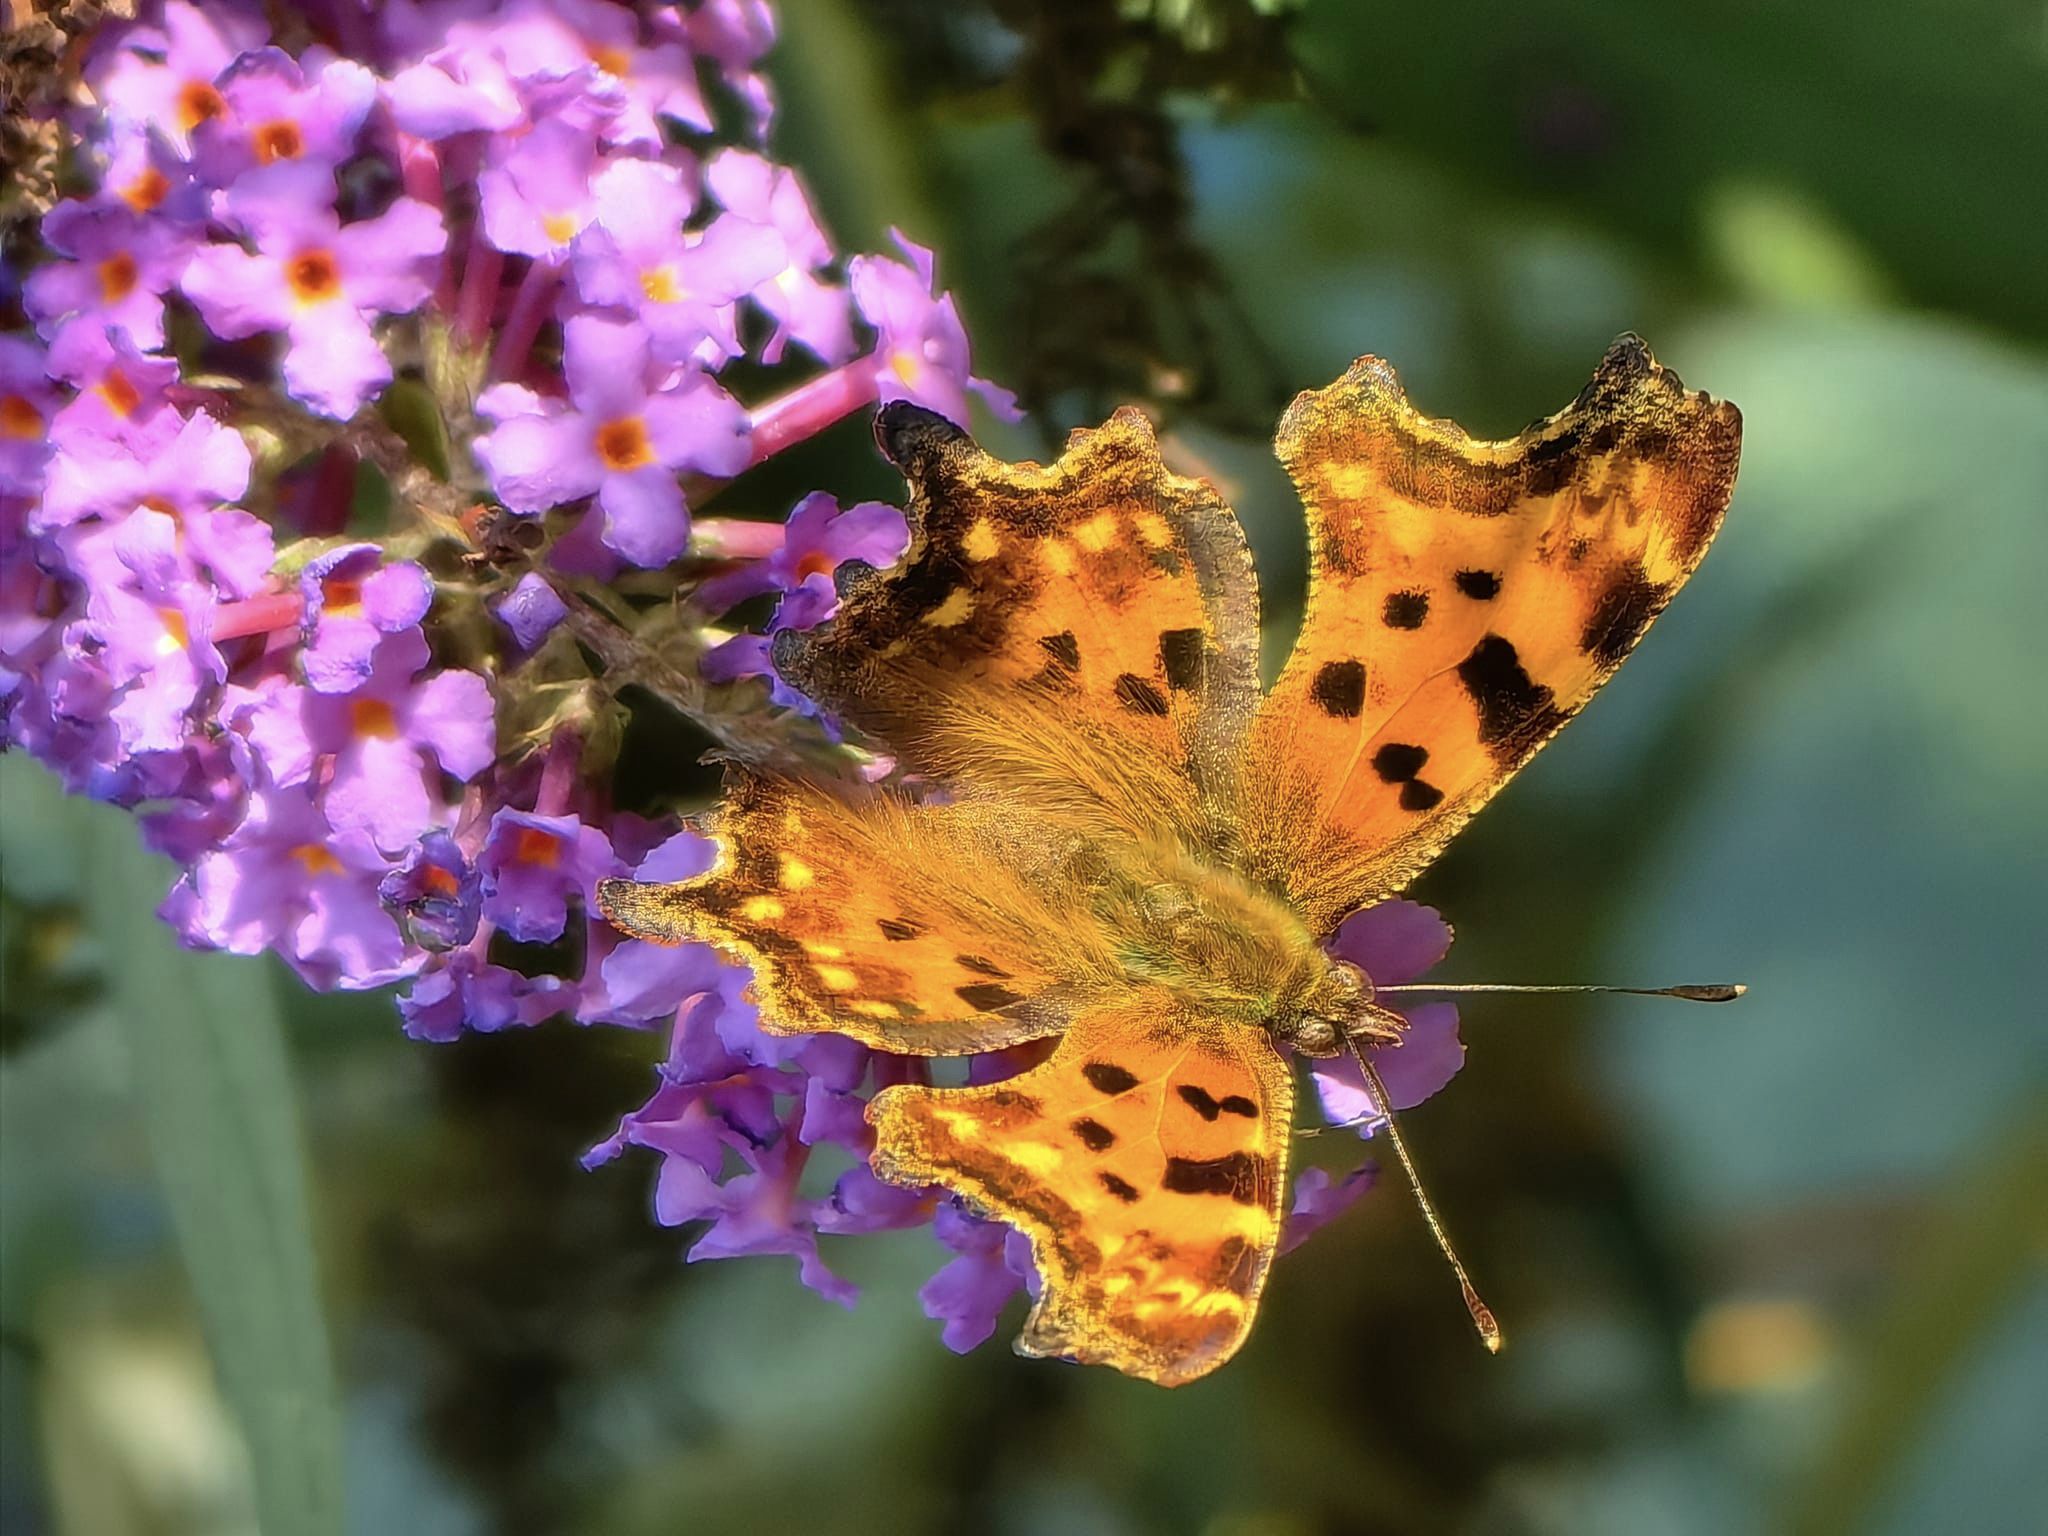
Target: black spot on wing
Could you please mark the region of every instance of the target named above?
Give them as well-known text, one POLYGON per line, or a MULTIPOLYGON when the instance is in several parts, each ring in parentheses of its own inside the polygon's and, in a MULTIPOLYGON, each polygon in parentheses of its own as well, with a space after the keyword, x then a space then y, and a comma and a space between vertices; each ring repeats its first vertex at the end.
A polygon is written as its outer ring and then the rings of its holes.
POLYGON ((1259 1114, 1258 1106, 1246 1096, 1232 1094, 1222 1099, 1219 1106, 1222 1112, 1246 1118, 1257 1118, 1259 1114))
POLYGON ((1011 974, 983 956, 969 954, 961 954, 954 957, 957 963, 965 969, 976 974, 1002 980, 1013 979, 1011 974))
POLYGON ((1084 1117, 1072 1121, 1072 1129, 1076 1136, 1090 1151, 1101 1152, 1114 1145, 1116 1138, 1113 1132, 1095 1120, 1084 1117))
POLYGON ((1427 762, 1430 752, 1417 744, 1389 743, 1378 748, 1372 760, 1372 766, 1382 781, 1390 783, 1404 783, 1413 779, 1427 762))
POLYGON ((1669 597, 1669 587, 1649 581, 1641 570, 1631 567, 1612 580, 1597 600, 1580 637, 1580 648, 1607 666, 1616 666, 1627 654, 1669 597))
POLYGON ((1412 779, 1402 784, 1399 803, 1403 809, 1418 813, 1428 811, 1441 802, 1444 797, 1443 791, 1421 779, 1412 779))
POLYGON ((994 1012, 1024 1000, 1021 995, 995 983, 980 983, 956 988, 954 993, 967 1005, 979 1012, 994 1012))
POLYGON ((1077 671, 1081 662, 1077 639, 1071 631, 1063 631, 1056 634, 1040 637, 1038 643, 1049 659, 1049 664, 1052 668, 1069 673, 1077 671))
POLYGON ((1139 1198, 1139 1191, 1125 1180, 1113 1173, 1103 1171, 1098 1174, 1098 1179, 1107 1192, 1123 1203, 1135 1203, 1139 1198))
POLYGON ((1090 1085, 1106 1095, 1114 1095, 1126 1092, 1137 1085, 1139 1079, 1126 1069, 1113 1063, 1091 1062, 1083 1066, 1083 1075, 1090 1085))
POLYGON ((1169 689, 1176 691, 1189 691, 1200 687, 1204 669, 1204 634, 1199 628, 1185 628, 1161 632, 1159 642, 1161 663, 1169 689))
POLYGON ((1428 593, 1418 591, 1404 591, 1389 594, 1383 602, 1382 619, 1386 627, 1404 630, 1416 630, 1425 622, 1429 609, 1428 593))
POLYGON ((1457 590, 1466 597, 1480 601, 1488 601, 1497 596, 1501 586, 1501 578, 1497 573, 1475 569, 1460 570, 1455 574, 1454 581, 1457 590))
POLYGON ((1204 1277, 1210 1285, 1239 1296, 1248 1296, 1257 1275, 1256 1250, 1244 1236, 1233 1234, 1218 1245, 1214 1259, 1204 1277))
POLYGON ((905 920, 884 918, 878 920, 877 925, 885 939, 895 942, 907 941, 918 937, 924 930, 919 925, 905 920))
POLYGON ((1324 663, 1314 677, 1310 691, 1312 700, 1327 715, 1337 718, 1357 718, 1362 711, 1365 689, 1365 670, 1362 662, 1354 659, 1324 663))
POLYGON ((1262 1157, 1243 1152, 1235 1152, 1219 1158, 1202 1160, 1169 1157, 1161 1186, 1171 1192, 1190 1195, 1224 1195, 1239 1204, 1252 1204, 1258 1201, 1266 1170, 1266 1162, 1262 1157))
POLYGON ((1220 1112, 1220 1104, 1212 1095, 1198 1085, 1181 1083, 1176 1090, 1180 1098, 1206 1121, 1215 1122, 1220 1112))
POLYGON ((1565 717, 1555 706, 1552 689, 1533 680, 1521 664, 1515 646, 1501 635, 1487 634, 1455 670, 1478 712, 1480 741, 1502 762, 1515 761, 1542 741, 1565 717))
POLYGON ((1166 698, 1152 682, 1133 673, 1119 674, 1115 682, 1114 691, 1120 704, 1130 712, 1152 716, 1166 716, 1169 712, 1169 706, 1166 698))

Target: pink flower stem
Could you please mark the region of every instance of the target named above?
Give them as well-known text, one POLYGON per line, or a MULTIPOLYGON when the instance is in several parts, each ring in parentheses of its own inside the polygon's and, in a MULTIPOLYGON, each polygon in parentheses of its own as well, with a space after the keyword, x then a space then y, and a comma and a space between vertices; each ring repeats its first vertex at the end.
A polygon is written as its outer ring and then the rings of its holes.
POLYGON ((760 407, 751 417, 751 468, 875 401, 878 396, 873 359, 862 358, 831 371, 760 407))
POLYGON ((529 267, 516 289, 491 360, 490 377, 495 380, 515 379, 524 369, 534 341, 545 319, 548 305, 561 273, 560 265, 547 259, 536 259, 529 267))
POLYGON ((534 813, 541 816, 560 816, 567 811, 579 772, 582 738, 575 730, 565 728, 555 735, 545 760, 535 796, 534 813))
POLYGON ((499 293, 504 263, 504 255, 487 241, 480 219, 471 229, 458 299, 455 326, 458 337, 473 346, 488 333, 499 293))
POLYGON ((294 628, 300 623, 304 602, 297 591, 264 595, 223 605, 214 614, 212 638, 217 642, 258 634, 294 628))
POLYGON ((783 547, 786 529, 781 523, 729 518, 704 517, 693 519, 691 524, 692 542, 708 557, 720 559, 759 559, 768 557, 783 547))
MULTIPOLYGON (((402 185, 406 195, 438 210, 445 207, 443 169, 438 148, 434 143, 401 133, 399 137, 399 159, 402 185)), ((452 249, 443 249, 436 280, 435 304, 444 313, 453 313, 456 297, 456 279, 452 249)))

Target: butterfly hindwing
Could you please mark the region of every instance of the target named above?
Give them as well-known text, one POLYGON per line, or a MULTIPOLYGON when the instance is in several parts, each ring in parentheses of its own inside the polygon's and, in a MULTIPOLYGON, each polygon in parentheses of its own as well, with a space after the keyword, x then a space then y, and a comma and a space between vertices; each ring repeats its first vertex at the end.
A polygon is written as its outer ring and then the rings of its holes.
POLYGON ((1165 1385, 1187 1382, 1218 1366, 1240 1346, 1251 1325, 1281 1229, 1294 1091, 1290 1071, 1263 1028, 1193 1016, 1163 988, 1138 991, 1077 1016, 1047 1062, 1006 1082, 975 1088, 894 1087, 878 1095, 868 1113, 877 1133, 874 1167, 899 1184, 940 1184, 1029 1235, 1043 1288, 1017 1348, 1022 1353, 1104 1364, 1165 1385))
POLYGON ((1245 766, 1254 859, 1321 923, 1404 886, 1608 678, 1703 556, 1728 504, 1739 453, 1740 418, 1733 406, 1685 389, 1634 336, 1621 339, 1572 406, 1506 442, 1485 442, 1413 410, 1389 366, 1366 357, 1331 387, 1299 396, 1281 423, 1277 446, 1308 507, 1312 582, 1301 637, 1253 725, 1245 766))
POLYGON ((1060 980, 1109 962, 1091 955, 1086 915, 1063 909, 990 851, 985 811, 972 807, 923 807, 878 790, 821 785, 730 769, 725 799, 710 828, 721 850, 715 867, 699 879, 668 885, 602 881, 599 902, 615 926, 655 942, 709 941, 752 968, 763 1028, 776 1033, 834 1031, 882 1049, 927 1056, 985 1051, 1054 1033, 1068 1017, 1060 980))

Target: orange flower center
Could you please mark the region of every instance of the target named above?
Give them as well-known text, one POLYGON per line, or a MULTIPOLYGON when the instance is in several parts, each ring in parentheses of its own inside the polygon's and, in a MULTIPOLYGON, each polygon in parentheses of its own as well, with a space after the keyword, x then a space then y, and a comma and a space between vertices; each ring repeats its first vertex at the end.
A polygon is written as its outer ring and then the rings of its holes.
POLYGON ((95 387, 96 392, 114 414, 124 418, 130 416, 138 406, 141 398, 139 390, 120 368, 111 368, 95 387))
POLYGON ((42 436, 44 429, 44 417, 30 400, 18 393, 0 397, 0 435, 17 439, 36 439, 42 436))
POLYGON ((589 50, 589 57, 600 69, 622 79, 630 73, 631 57, 626 49, 614 47, 594 47, 589 50))
POLYGON ((923 360, 917 353, 900 347, 891 353, 889 361, 891 370, 901 382, 907 385, 915 385, 923 369, 923 360))
POLYGON ((137 504, 139 510, 147 510, 156 512, 169 518, 173 523, 182 527, 180 514, 176 506, 163 496, 153 494, 143 497, 137 504))
POLYGON ((556 244, 566 244, 576 235, 576 225, 572 216, 565 214, 547 215, 542 221, 544 231, 550 240, 556 244))
POLYGON ((520 828, 515 839, 514 856, 518 862, 538 865, 545 868, 552 868, 558 864, 562 850, 561 840, 552 833, 537 828, 520 828))
POLYGON ((225 100, 212 85, 203 81, 190 81, 181 89, 177 98, 177 114, 181 128, 188 133, 204 122, 222 116, 227 110, 225 100))
POLYGON ((157 613, 164 632, 157 642, 156 650, 159 655, 167 657, 189 649, 189 631, 182 611, 170 608, 160 608, 157 613))
POLYGON ((672 267, 665 265, 644 270, 640 279, 643 292, 650 301, 665 303, 676 302, 682 294, 672 267))
POLYGON ((361 612, 361 583, 355 580, 339 579, 328 579, 321 582, 324 601, 323 613, 337 617, 353 616, 361 612))
POLYGON ((259 163, 269 164, 279 161, 299 158, 303 150, 303 141, 298 125, 287 119, 278 119, 255 128, 251 138, 252 146, 259 163))
POLYGON ((429 865, 422 872, 423 884, 430 893, 443 897, 453 897, 459 893, 459 882, 453 872, 439 866, 429 865))
POLYGON ((337 857, 324 846, 316 843, 306 843, 293 848, 290 855, 298 861, 308 874, 317 876, 342 872, 343 867, 337 857))
POLYGON ((831 557, 822 551, 814 550, 803 557, 798 563, 795 569, 796 576, 799 581, 811 575, 830 575, 835 568, 835 564, 831 557))
POLYGON ((338 267, 332 254, 326 250, 304 251, 291 259, 286 268, 287 283, 300 303, 309 306, 333 298, 340 290, 338 267))
POLYGON ((399 734, 396 716, 390 705, 376 699, 358 699, 351 706, 351 720, 355 733, 359 736, 380 739, 393 739, 399 734))
POLYGON ((642 418, 635 416, 616 419, 601 426, 596 433, 595 444, 600 457, 609 470, 624 471, 639 468, 653 461, 653 454, 642 418))
POLYGON ((144 213, 152 211, 161 205, 168 192, 170 184, 162 172, 154 167, 147 167, 118 193, 135 212, 144 213))
POLYGON ((123 299, 134 290, 138 279, 138 266, 133 254, 121 252, 100 262, 96 269, 103 301, 111 304, 123 299))

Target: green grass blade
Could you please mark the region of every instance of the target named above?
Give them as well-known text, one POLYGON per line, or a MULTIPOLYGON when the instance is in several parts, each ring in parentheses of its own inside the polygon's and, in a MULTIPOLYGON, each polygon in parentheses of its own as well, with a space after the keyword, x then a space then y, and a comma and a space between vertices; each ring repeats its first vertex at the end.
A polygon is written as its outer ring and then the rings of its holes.
POLYGON ((146 1131, 223 1390, 247 1440, 264 1536, 338 1536, 342 1524, 338 1400, 319 1297, 295 1092, 270 962, 185 951, 153 911, 169 881, 169 865, 140 849, 131 820, 103 807, 74 802, 87 858, 86 904, 105 949, 110 1002, 131 1055, 133 1077, 146 1131))

